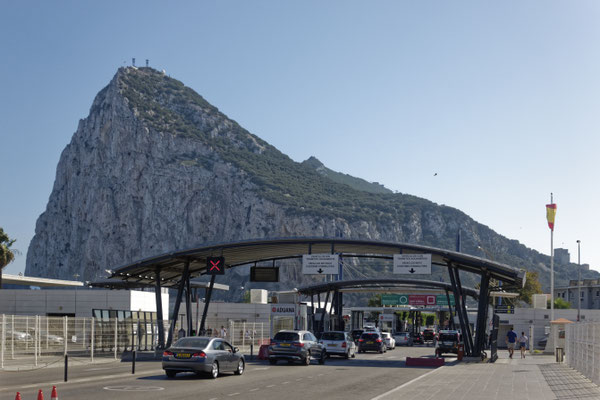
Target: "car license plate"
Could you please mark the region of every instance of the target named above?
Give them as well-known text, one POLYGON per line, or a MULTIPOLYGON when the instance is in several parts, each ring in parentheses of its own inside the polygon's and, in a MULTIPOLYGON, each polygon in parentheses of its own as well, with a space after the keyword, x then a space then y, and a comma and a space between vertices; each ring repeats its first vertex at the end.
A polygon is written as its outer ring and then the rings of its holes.
POLYGON ((177 358, 190 358, 191 356, 191 354, 189 353, 177 353, 177 358))
POLYGON ((281 346, 284 347, 290 347, 290 344, 288 343, 281 343, 281 346))
POLYGON ((328 344, 328 347, 335 347, 338 345, 336 344, 328 344))
POLYGON ((369 344, 373 344, 373 342, 371 341, 369 341, 365 343, 369 344))

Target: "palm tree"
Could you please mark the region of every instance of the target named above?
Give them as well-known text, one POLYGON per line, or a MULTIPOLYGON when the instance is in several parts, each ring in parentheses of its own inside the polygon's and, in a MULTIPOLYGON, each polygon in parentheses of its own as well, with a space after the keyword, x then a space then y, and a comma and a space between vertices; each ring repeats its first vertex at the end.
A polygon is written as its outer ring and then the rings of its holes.
POLYGON ((17 239, 10 239, 0 226, 0 290, 2 287, 2 269, 7 265, 14 260, 15 256, 16 250, 10 248, 14 243, 17 239))

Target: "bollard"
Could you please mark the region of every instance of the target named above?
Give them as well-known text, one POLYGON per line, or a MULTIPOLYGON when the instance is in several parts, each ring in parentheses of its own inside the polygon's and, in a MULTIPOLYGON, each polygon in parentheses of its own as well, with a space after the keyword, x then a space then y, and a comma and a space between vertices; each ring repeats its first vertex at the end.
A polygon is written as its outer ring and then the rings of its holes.
POLYGON ((253 352, 254 346, 252 342, 250 345, 250 359, 253 360, 253 352))
POLYGON ((136 351, 135 348, 132 352, 132 374, 135 374, 135 370, 136 356, 136 351))
POLYGON ((67 382, 68 380, 68 354, 65 354, 64 359, 64 382, 67 382))

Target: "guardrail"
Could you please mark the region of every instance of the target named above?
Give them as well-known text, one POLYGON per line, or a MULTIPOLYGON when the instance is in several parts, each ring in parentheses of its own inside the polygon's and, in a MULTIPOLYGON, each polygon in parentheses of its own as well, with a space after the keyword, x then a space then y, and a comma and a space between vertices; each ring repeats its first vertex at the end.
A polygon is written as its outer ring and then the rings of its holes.
POLYGON ((587 377, 596 384, 600 384, 600 322, 582 322, 566 325, 565 347, 566 361, 571 368, 575 369, 587 377))

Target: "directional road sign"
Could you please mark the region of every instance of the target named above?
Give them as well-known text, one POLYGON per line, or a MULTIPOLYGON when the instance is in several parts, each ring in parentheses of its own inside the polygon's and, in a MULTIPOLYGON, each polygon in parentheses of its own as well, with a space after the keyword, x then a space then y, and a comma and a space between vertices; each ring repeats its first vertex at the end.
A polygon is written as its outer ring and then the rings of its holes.
POLYGON ((304 254, 302 261, 302 270, 303 274, 314 274, 318 275, 331 274, 339 274, 339 254, 304 254))
POLYGON ((404 274, 413 275, 431 274, 431 254, 394 254, 393 259, 393 274, 404 274))

